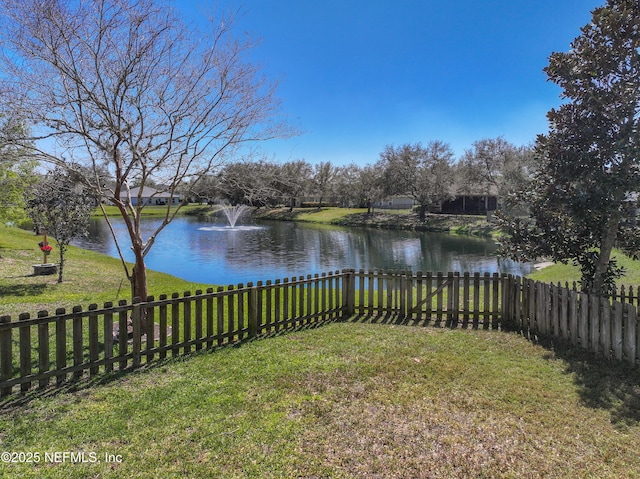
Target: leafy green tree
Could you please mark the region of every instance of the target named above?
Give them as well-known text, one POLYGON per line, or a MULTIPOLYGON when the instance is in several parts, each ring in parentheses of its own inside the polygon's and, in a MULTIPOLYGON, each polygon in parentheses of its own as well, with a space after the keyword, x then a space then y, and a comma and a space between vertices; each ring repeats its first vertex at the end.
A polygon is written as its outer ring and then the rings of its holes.
POLYGON ((41 180, 26 190, 25 195, 27 213, 37 227, 55 238, 58 248, 59 257, 58 282, 63 282, 63 278, 66 252, 71 241, 75 238, 86 235, 91 213, 97 205, 97 198, 84 189, 79 176, 62 168, 58 168, 44 176, 41 180))
POLYGON ((12 139, 23 135, 26 128, 24 123, 14 118, 3 117, 0 126, 0 192, 0 222, 9 223, 17 223, 25 217, 24 206, 24 192, 35 180, 34 170, 37 165, 36 161, 29 157, 26 149, 13 144, 12 139))
POLYGON ((441 141, 430 141, 425 148, 420 143, 412 144, 405 144, 398 147, 387 146, 381 154, 377 167, 382 171, 383 187, 386 195, 405 195, 413 199, 419 206, 419 221, 425 221, 427 211, 441 202, 452 197, 453 176, 452 161, 454 155, 449 145, 441 141))
POLYGON ((508 235, 504 245, 504 252, 517 259, 546 257, 563 262, 573 261, 581 267, 583 290, 599 294, 609 292, 623 272, 610 257, 615 244, 620 244, 628 251, 637 253, 637 229, 627 226, 625 215, 631 193, 636 192, 640 183, 640 4, 636 0, 608 0, 607 4, 592 11, 592 21, 581 29, 581 34, 572 42, 570 52, 553 53, 545 70, 549 79, 561 87, 566 102, 548 113, 549 133, 538 137, 535 149, 540 161, 540 169, 523 200, 530 206, 531 216, 527 219, 503 218, 502 225, 508 235))

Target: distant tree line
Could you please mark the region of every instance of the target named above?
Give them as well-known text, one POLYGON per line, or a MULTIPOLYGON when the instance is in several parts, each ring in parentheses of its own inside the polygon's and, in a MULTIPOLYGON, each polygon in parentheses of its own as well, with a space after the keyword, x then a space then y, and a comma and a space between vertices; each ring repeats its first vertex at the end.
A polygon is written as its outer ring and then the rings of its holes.
POLYGON ((507 204, 510 196, 527 185, 536 167, 532 147, 513 145, 500 137, 477 141, 457 159, 450 146, 443 141, 430 141, 425 145, 418 143, 384 147, 377 162, 364 165, 351 164, 344 166, 334 165, 329 161, 312 164, 302 159, 280 163, 273 161, 238 161, 225 164, 214 174, 209 174, 186 186, 185 193, 192 201, 211 202, 225 201, 234 204, 247 204, 255 207, 296 206, 303 202, 310 206, 330 205, 357 207, 366 207, 393 196, 404 196, 413 199, 423 221, 427 213, 442 202, 458 195, 495 195, 507 204))

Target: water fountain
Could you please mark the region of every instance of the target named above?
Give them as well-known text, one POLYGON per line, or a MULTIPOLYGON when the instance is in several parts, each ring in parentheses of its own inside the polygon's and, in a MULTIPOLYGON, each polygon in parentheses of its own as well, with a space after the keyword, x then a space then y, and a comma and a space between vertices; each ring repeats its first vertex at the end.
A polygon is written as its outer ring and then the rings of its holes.
POLYGON ((238 219, 250 208, 245 205, 236 205, 235 206, 229 205, 223 205, 222 210, 226 217, 230 227, 235 229, 238 219))
POLYGON ((249 225, 237 225, 238 220, 247 212, 251 209, 249 206, 240 204, 242 205, 222 205, 221 210, 226 218, 227 222, 227 226, 212 226, 199 228, 199 230, 206 231, 243 231, 261 229, 263 228, 261 226, 249 225))

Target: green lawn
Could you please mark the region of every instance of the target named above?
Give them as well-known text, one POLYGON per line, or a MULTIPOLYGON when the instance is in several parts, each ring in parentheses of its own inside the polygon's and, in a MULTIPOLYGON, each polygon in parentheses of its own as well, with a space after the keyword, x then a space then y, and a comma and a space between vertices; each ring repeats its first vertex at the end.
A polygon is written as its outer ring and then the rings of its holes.
MULTIPOLYGON (((91 303, 103 304, 108 301, 117 302, 118 299, 130 299, 130 286, 126 278, 122 264, 119 260, 97 253, 72 247, 68 250, 63 283, 57 283, 57 276, 33 276, 33 264, 42 263, 42 255, 37 244, 42 238, 28 231, 0 226, 0 315, 16 315, 26 311, 33 315, 44 308, 52 313, 57 307, 71 307, 75 305, 86 307, 91 303)), ((164 293, 204 290, 211 285, 202 285, 184 281, 166 274, 149 271, 150 294, 158 295, 164 293)), ((57 247, 53 241, 54 250, 50 259, 57 262, 57 247)))
MULTIPOLYGON (((528 277, 540 282, 555 283, 560 282, 563 284, 568 281, 571 284, 579 281, 581 276, 579 267, 569 264, 563 264, 559 263, 532 273, 528 277)), ((623 266, 626 272, 624 276, 617 281, 618 285, 634 286, 634 288, 640 285, 640 261, 634 260, 617 251, 614 256, 617 260, 619 265, 623 266)))
POLYGON ((366 208, 324 208, 320 209, 312 208, 307 208, 303 209, 299 209, 296 218, 297 220, 322 223, 330 223, 336 221, 353 214, 360 213, 366 213, 366 208))
MULTIPOLYGON (((328 478, 390 477, 503 478, 530 477, 562 478, 571 477, 598 478, 640 477, 640 373, 621 365, 596 361, 555 344, 534 344, 517 335, 493 331, 472 331, 348 322, 336 323, 158 363, 136 373, 82 382, 60 391, 37 390, 0 401, 0 450, 25 454, 14 459, 39 458, 38 464, 0 463, 0 477, 67 478, 101 477, 162 478, 182 477, 261 478, 317 477, 328 478), (85 453, 85 459, 101 463, 71 464, 69 453, 59 465, 49 461, 52 452, 85 453)), ((58 285, 53 277, 31 277, 31 264, 39 261, 38 236, 14 228, 0 228, 0 314, 7 314, 129 298, 120 261, 71 248, 66 282, 58 285)), ((151 271, 150 290, 155 294, 207 288, 151 271)), ((559 265, 539 272, 553 278, 566 273, 559 265)))
POLYGON ((336 323, 176 360, 101 385, 7 404, 0 421, 1 450, 41 454, 39 464, 0 464, 0 476, 30 478, 171 478, 175 477, 266 478, 316 477, 330 478, 391 477, 494 478, 535 477, 557 478, 578 477, 607 478, 640 477, 640 455, 636 452, 640 437, 640 378, 637 372, 584 360, 578 356, 563 356, 514 334, 356 323, 336 323), (45 462, 45 451, 91 452, 103 462, 82 464, 45 462), (122 461, 104 463, 106 453, 122 461))

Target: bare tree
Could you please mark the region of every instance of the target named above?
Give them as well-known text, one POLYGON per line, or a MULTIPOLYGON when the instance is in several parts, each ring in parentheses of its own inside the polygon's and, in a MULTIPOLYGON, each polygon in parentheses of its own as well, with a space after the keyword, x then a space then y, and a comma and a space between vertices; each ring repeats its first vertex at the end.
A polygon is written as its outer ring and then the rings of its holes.
POLYGON ((359 206, 365 203, 364 197, 361 188, 360 179, 362 169, 356 164, 352 163, 344 166, 337 166, 335 169, 335 174, 332 180, 332 188, 334 197, 340 206, 346 207, 359 206))
POLYGON ((383 181, 383 172, 378 169, 375 165, 367 165, 362 169, 359 181, 360 187, 362 190, 364 199, 368 214, 373 214, 373 206, 375 202, 383 199, 384 194, 383 181))
POLYGON ((332 184, 332 182, 336 174, 336 169, 329 160, 314 165, 313 173, 311 179, 311 187, 313 191, 318 197, 318 208, 321 208, 323 202, 330 191, 332 184))
POLYGON ((109 202, 116 205, 126 225, 135 259, 133 270, 125 263, 120 243, 118 249, 134 296, 146 298, 148 290, 144 259, 161 230, 173 219, 180 206, 167 201, 165 218, 150 236, 143 238, 140 225, 144 187, 150 184, 163 185, 157 192, 173 194, 185 183, 193 184, 247 142, 290 135, 291 131, 280 117, 274 88, 246 58, 252 44, 249 39, 239 40, 234 35, 234 17, 211 18, 210 27, 205 33, 185 24, 166 3, 153 0, 0 0, 3 12, 0 27, 3 51, 2 99, 9 111, 18 111, 33 123, 37 138, 23 138, 23 145, 35 148, 39 158, 74 170, 77 164, 89 168, 90 174, 84 176, 84 182, 109 202), (131 186, 141 186, 137 199, 131 197, 131 186), (107 179, 99 174, 105 169, 110 174, 107 179), (34 146, 26 140, 36 140, 34 146))
POLYGON ((258 207, 274 204, 274 199, 281 195, 276 186, 277 172, 277 166, 265 160, 259 161, 245 161, 230 163, 226 165, 219 174, 218 185, 219 196, 226 198, 232 204, 245 204, 258 207))
POLYGON ((289 211, 293 211, 295 204, 296 198, 301 197, 310 184, 313 171, 313 167, 306 160, 301 159, 290 161, 283 164, 280 169, 280 174, 277 183, 277 187, 281 194, 289 202, 289 211))
POLYGON ((382 173, 384 191, 388 195, 407 195, 419 204, 419 221, 425 221, 427 211, 439 203, 452 197, 453 170, 452 165, 453 153, 449 145, 441 141, 430 141, 425 148, 419 143, 413 145, 405 144, 398 147, 387 146, 381 154, 377 167, 382 173))
POLYGON ((523 189, 529 183, 536 166, 532 147, 517 147, 500 137, 493 139, 487 138, 474 142, 471 149, 466 150, 459 163, 463 183, 461 187, 463 193, 473 193, 489 195, 497 195, 503 200, 515 192, 523 189))

